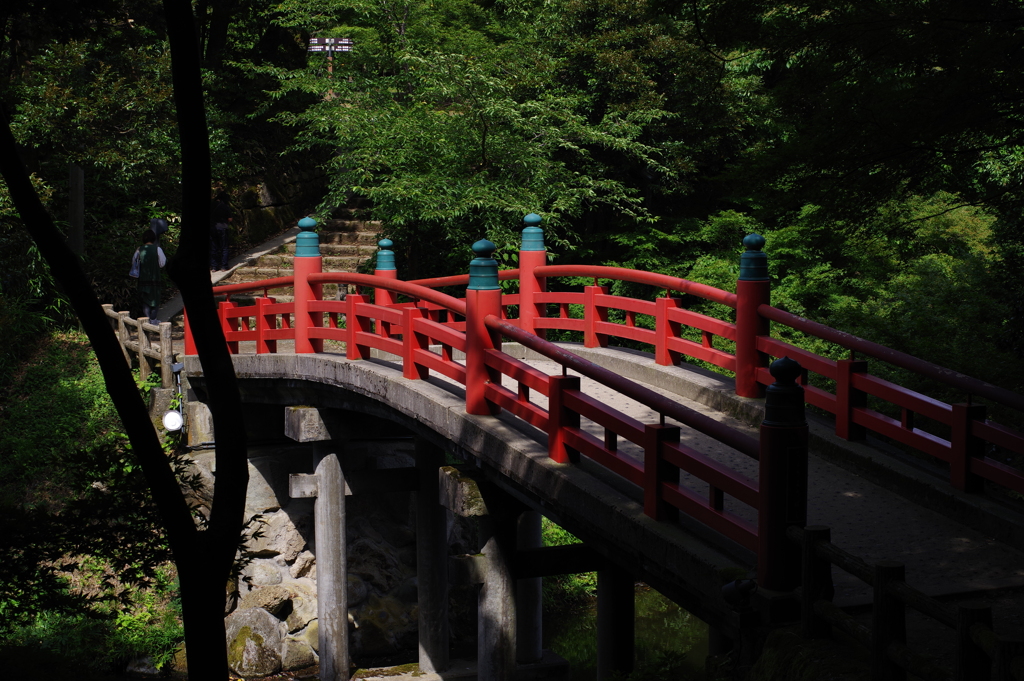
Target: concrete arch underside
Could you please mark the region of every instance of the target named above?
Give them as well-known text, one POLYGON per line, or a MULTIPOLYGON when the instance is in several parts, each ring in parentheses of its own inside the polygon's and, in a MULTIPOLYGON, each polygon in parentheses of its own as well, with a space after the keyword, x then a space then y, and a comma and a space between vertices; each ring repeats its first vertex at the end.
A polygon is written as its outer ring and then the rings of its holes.
MULTIPOLYGON (((741 616, 722 599, 722 584, 752 575, 755 567, 753 554, 684 517, 679 524, 655 521, 643 514, 639 490, 582 459, 580 465, 554 463, 547 455, 547 435, 506 412, 495 417, 466 414, 463 389, 443 379, 411 380, 403 378, 400 364, 380 359, 350 361, 335 353, 235 355, 233 361, 244 403, 253 405, 310 406, 321 409, 371 415, 394 423, 471 464, 478 474, 531 509, 542 513, 580 538, 607 562, 655 588, 734 641, 741 636, 741 616)), ((206 387, 198 357, 186 357, 185 371, 193 388, 201 398, 206 387)))

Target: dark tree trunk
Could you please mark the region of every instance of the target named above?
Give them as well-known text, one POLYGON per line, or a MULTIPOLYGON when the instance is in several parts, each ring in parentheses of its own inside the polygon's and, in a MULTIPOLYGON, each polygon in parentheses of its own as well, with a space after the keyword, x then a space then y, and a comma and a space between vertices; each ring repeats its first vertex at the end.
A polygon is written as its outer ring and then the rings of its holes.
POLYGON ((216 457, 217 478, 208 528, 199 532, 166 456, 163 452, 128 365, 87 277, 34 191, 6 119, 0 130, 0 168, 12 199, 26 227, 75 310, 98 358, 107 388, 146 477, 162 519, 179 572, 190 681, 224 680, 228 675, 224 622, 225 588, 244 523, 244 506, 248 473, 240 397, 231 359, 217 319, 208 268, 210 189, 210 158, 199 68, 199 54, 194 20, 188 0, 164 0, 172 52, 172 66, 183 162, 183 222, 179 251, 169 267, 169 274, 178 285, 189 313, 190 324, 209 387, 209 404, 218 438, 216 457))

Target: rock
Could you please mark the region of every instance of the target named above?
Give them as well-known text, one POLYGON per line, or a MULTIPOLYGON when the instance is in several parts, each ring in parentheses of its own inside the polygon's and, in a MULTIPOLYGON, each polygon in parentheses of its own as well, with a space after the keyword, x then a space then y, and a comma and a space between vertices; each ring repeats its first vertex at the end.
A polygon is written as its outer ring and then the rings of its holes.
POLYGON ((281 504, 273 485, 273 467, 271 462, 260 460, 257 464, 250 459, 249 466, 249 479, 246 498, 245 513, 247 518, 257 514, 271 513, 281 509, 281 504))
POLYGON ((404 571, 395 554, 394 550, 385 543, 377 543, 368 538, 364 537, 349 544, 348 551, 349 562, 348 567, 349 574, 360 575, 376 589, 381 592, 386 593, 392 590, 398 581, 404 578, 404 571))
POLYGON ((305 643, 311 647, 315 652, 319 653, 318 620, 312 620, 306 628, 294 634, 291 638, 305 643))
POLYGON ((260 537, 250 542, 248 547, 250 552, 261 557, 281 555, 285 562, 290 563, 294 562, 306 546, 306 541, 300 530, 300 524, 304 530, 308 528, 309 522, 308 514, 299 514, 294 518, 286 511, 277 511, 263 517, 263 524, 260 537))
POLYGON ((415 576, 404 581, 394 593, 395 598, 405 603, 414 604, 418 601, 418 583, 415 576))
POLYGON ((126 668, 126 673, 144 676, 159 676, 160 672, 155 666, 151 657, 147 656, 130 661, 126 668))
POLYGON ((353 646, 361 655, 382 656, 394 654, 399 651, 399 641, 410 628, 415 628, 417 623, 412 620, 413 611, 406 608, 393 599, 371 595, 366 606, 358 609, 358 626, 352 636, 353 646))
POLYGON ((367 597, 369 590, 365 581, 357 575, 348 574, 348 597, 347 599, 349 607, 357 606, 363 603, 367 597))
POLYGON ((282 642, 280 622, 268 612, 260 608, 249 608, 236 611, 226 619, 228 650, 228 661, 231 671, 244 678, 264 676, 276 673, 281 670, 281 654, 282 642))
POLYGON ((267 611, 279 619, 287 618, 292 608, 291 599, 292 595, 289 589, 280 585, 271 585, 253 589, 242 596, 238 607, 242 609, 251 608, 261 608, 267 611))
POLYGON ((292 578, 297 579, 301 577, 308 576, 311 571, 315 570, 315 558, 312 552, 304 550, 295 557, 294 561, 290 567, 289 571, 292 578))
POLYGON ((316 663, 318 659, 312 647, 303 641, 292 638, 285 638, 281 661, 283 670, 287 671, 301 669, 308 667, 316 663))
POLYGON ((286 622, 289 633, 294 633, 304 628, 311 622, 317 620, 317 602, 315 597, 296 596, 292 598, 292 611, 288 614, 286 622))
MULTIPOLYGON (((256 560, 247 567, 243 573, 243 580, 254 586, 267 586, 281 584, 283 580, 280 568, 271 561, 263 560, 256 560)), ((245 587, 242 587, 243 597, 245 593, 245 587)))
POLYGON ((184 643, 181 643, 175 650, 171 663, 171 671, 178 673, 187 673, 187 658, 184 643))

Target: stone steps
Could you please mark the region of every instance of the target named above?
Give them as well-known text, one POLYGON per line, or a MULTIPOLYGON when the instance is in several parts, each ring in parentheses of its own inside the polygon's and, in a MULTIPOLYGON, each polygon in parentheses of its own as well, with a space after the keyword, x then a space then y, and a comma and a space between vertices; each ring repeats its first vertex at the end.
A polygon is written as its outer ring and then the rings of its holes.
MULTIPOLYGON (((380 223, 337 219, 324 222, 320 234, 320 251, 323 257, 323 272, 355 272, 377 252, 377 237, 381 227, 380 223)), ((253 259, 234 270, 229 277, 221 280, 219 284, 236 284, 253 282, 267 279, 292 276, 295 242, 284 245, 274 253, 269 253, 253 259)), ((270 289, 269 294, 281 302, 292 301, 292 292, 290 288, 270 289)), ((323 290, 325 299, 336 299, 339 286, 335 284, 325 284, 323 290)), ((232 300, 247 305, 252 296, 232 296, 232 300)))

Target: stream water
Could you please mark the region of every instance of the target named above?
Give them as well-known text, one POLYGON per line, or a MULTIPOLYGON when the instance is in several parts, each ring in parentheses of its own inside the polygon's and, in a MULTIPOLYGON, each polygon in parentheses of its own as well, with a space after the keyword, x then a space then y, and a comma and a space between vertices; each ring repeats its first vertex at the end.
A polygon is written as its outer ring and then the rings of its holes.
MULTIPOLYGON (((635 630, 636 672, 628 678, 640 681, 695 681, 704 679, 703 669, 707 651, 708 629, 706 624, 646 585, 637 583, 635 594, 635 630)), ((571 612, 555 613, 545 612, 544 629, 544 647, 550 649, 569 661, 572 670, 570 681, 593 681, 596 677, 596 602, 571 612)))

